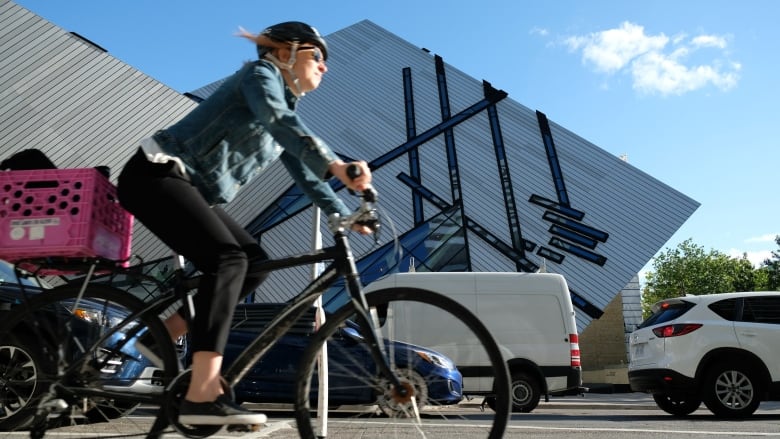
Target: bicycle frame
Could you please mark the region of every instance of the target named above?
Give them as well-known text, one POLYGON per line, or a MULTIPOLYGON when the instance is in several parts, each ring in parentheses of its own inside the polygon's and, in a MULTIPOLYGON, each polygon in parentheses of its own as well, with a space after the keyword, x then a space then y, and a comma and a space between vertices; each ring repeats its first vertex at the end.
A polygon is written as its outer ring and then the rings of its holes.
MULTIPOLYGON (((321 294, 343 276, 356 322, 363 331, 362 336, 377 367, 377 373, 384 378, 400 397, 407 396, 408 390, 392 370, 385 351, 385 341, 380 329, 379 320, 376 310, 369 310, 354 257, 346 234, 353 224, 365 224, 376 233, 378 226, 372 204, 376 199, 376 193, 372 190, 363 193, 360 209, 348 217, 330 216, 329 226, 334 238, 335 245, 315 251, 259 261, 251 261, 247 276, 259 275, 283 269, 331 261, 330 265, 289 302, 241 352, 224 373, 224 379, 230 387, 234 387, 251 369, 297 322, 315 303, 321 294)), ((196 288, 199 282, 199 276, 187 277, 180 265, 174 272, 175 277, 170 293, 153 299, 127 317, 114 328, 102 335, 94 345, 100 345, 118 330, 142 315, 151 314, 160 318, 178 302, 188 310, 192 311, 191 297, 187 293, 196 288)), ((94 276, 96 268, 111 274, 124 274, 132 278, 146 278, 161 286, 156 280, 141 273, 134 273, 132 268, 100 267, 104 262, 110 264, 116 262, 97 259, 87 263, 76 264, 86 268, 86 276, 78 280, 82 283, 76 301, 77 305, 94 276)), ((89 395, 121 398, 122 392, 79 388, 61 388, 72 395, 89 395)), ((164 414, 166 408, 163 403, 162 409, 152 426, 148 437, 156 437, 170 422, 164 414)), ((75 363, 59 373, 66 376, 79 370, 81 364, 75 363)), ((50 408, 39 406, 37 416, 45 416, 50 408)), ((134 337, 125 337, 125 343, 134 337)), ((23 287, 22 293, 27 301, 23 287)), ((145 397, 138 400, 146 401, 145 397)))
MULTIPOLYGON (((359 275, 346 233, 342 229, 333 233, 335 245, 310 252, 253 262, 248 271, 248 276, 264 274, 282 269, 328 261, 333 262, 303 290, 299 293, 272 319, 263 331, 247 345, 224 373, 224 378, 231 387, 236 385, 249 371, 253 365, 265 355, 273 346, 306 312, 309 307, 313 306, 317 298, 340 277, 344 277, 347 290, 357 315, 358 322, 361 327, 369 329, 364 337, 370 347, 371 354, 380 369, 378 372, 403 393, 404 389, 391 369, 384 351, 384 344, 379 330, 378 317, 369 313, 359 275)), ((173 287, 176 294, 163 296, 148 302, 146 307, 126 317, 125 321, 131 321, 143 314, 161 312, 182 299, 186 292, 197 287, 197 277, 184 278, 178 269, 173 287)), ((86 264, 88 274, 80 280, 82 292, 92 279, 97 262, 86 264)), ((113 272, 146 279, 158 283, 153 278, 139 273, 132 273, 127 269, 113 270, 113 272)), ((118 329, 113 329, 102 336, 97 343, 103 342, 118 329)), ((66 373, 76 370, 78 365, 72 365, 66 373)))
POLYGON ((297 295, 270 321, 268 325, 239 355, 225 372, 224 377, 231 387, 236 385, 259 359, 271 349, 276 341, 289 330, 325 290, 335 282, 339 276, 343 276, 361 327, 371 329, 364 337, 369 344, 372 356, 380 368, 380 373, 399 389, 403 389, 397 377, 392 372, 383 348, 384 344, 378 329, 378 317, 374 314, 370 315, 351 249, 346 234, 338 230, 334 235, 335 244, 313 252, 260 261, 252 265, 249 270, 249 275, 270 272, 281 269, 327 261, 333 261, 331 265, 327 268, 302 291, 297 295))

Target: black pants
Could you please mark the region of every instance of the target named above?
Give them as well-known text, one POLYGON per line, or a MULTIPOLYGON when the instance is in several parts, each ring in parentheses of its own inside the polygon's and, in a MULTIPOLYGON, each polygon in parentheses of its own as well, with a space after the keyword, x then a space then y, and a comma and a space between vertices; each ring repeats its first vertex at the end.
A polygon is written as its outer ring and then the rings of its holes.
POLYGON ((261 278, 245 278, 249 259, 265 258, 266 254, 253 237, 219 207, 211 207, 185 176, 181 174, 174 162, 162 164, 149 162, 140 149, 125 166, 118 180, 118 195, 121 205, 130 212, 152 232, 174 251, 189 260, 203 275, 198 291, 194 298, 195 315, 189 325, 193 352, 204 351, 224 352, 235 306, 243 296, 251 292, 262 282, 261 278))

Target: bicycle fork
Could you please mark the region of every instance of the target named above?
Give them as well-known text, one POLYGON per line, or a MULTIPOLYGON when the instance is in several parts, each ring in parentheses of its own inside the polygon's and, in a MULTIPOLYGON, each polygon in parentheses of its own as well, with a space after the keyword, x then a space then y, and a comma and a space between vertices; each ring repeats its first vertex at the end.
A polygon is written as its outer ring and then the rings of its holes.
POLYGON ((345 235, 338 233, 335 237, 337 245, 345 254, 346 267, 342 267, 348 291, 357 314, 357 319, 360 326, 366 330, 364 336, 368 344, 371 355, 379 369, 380 375, 387 379, 392 387, 394 396, 404 400, 410 397, 410 388, 404 386, 394 372, 390 363, 393 359, 388 356, 384 346, 384 338, 381 333, 381 327, 376 309, 369 308, 362 288, 354 258, 345 235))

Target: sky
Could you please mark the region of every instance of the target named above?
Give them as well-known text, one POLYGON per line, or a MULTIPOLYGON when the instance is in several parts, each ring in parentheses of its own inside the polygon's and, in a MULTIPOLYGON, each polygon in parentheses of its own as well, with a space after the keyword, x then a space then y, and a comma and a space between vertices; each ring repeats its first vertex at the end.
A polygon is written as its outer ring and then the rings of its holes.
POLYGON ((63 28, 79 34, 105 48, 112 55, 180 92, 188 92, 231 74, 242 62, 255 56, 253 47, 234 35, 240 25, 253 33, 278 22, 294 20, 311 23, 323 36, 367 19, 411 43, 441 56, 446 63, 509 94, 510 98, 532 109, 542 111, 549 119, 613 154, 626 157, 632 165, 702 204, 660 251, 675 248, 687 238, 707 251, 714 250, 739 258, 744 254, 757 265, 779 248, 773 239, 780 234, 780 206, 777 187, 780 150, 777 132, 780 127, 780 91, 776 79, 780 58, 780 2, 769 0, 655 0, 651 1, 601 0, 552 0, 544 2, 523 0, 398 0, 282 1, 144 0, 124 1, 86 0, 15 0, 20 5, 63 28))

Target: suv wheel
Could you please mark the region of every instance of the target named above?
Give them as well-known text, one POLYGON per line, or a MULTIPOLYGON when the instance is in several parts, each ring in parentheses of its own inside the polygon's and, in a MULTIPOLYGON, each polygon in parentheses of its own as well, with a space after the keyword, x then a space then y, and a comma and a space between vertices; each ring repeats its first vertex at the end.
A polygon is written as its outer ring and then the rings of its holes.
POLYGON ((659 408, 668 413, 675 416, 685 416, 697 410, 701 404, 701 399, 693 396, 685 396, 661 394, 653 394, 653 398, 659 408))
POLYGON ((757 374, 748 366, 731 361, 715 364, 710 370, 705 377, 703 385, 703 400, 708 409, 717 417, 724 418, 741 418, 749 416, 756 410, 760 403, 757 374))
POLYGON ((43 356, 39 350, 35 348, 36 344, 27 336, 11 334, 7 339, 0 342, 0 431, 11 431, 22 427, 31 420, 35 410, 33 404, 46 389, 40 382, 45 374, 43 356))

